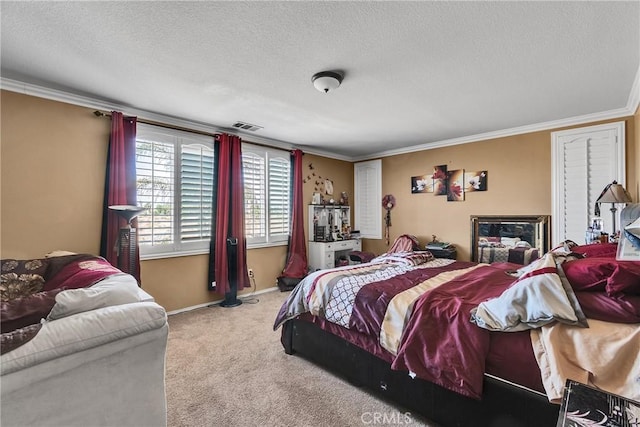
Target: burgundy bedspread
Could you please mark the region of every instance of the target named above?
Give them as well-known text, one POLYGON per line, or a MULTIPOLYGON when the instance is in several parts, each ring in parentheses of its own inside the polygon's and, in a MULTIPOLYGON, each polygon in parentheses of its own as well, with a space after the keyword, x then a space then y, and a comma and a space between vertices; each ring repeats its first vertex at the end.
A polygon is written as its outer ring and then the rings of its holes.
MULTIPOLYGON (((274 329, 289 319, 312 317, 312 322, 391 363, 391 367, 469 397, 480 400, 485 372, 540 392, 544 389, 551 400, 542 365, 556 354, 564 354, 564 350, 555 342, 536 347, 532 342, 534 333, 545 333, 561 324, 583 341, 595 339, 585 318, 599 319, 615 332, 620 330, 614 323, 636 323, 640 312, 640 263, 619 262, 609 259, 581 258, 569 253, 552 251, 527 266, 508 263, 480 264, 437 259, 422 264, 394 255, 397 259, 320 271, 310 274, 294 289, 277 316, 274 329), (506 272, 518 269, 517 278, 506 272), (575 269, 583 273, 576 276, 575 269)), ((590 372, 591 355, 577 367, 583 372, 590 372)), ((626 385, 635 377, 621 374, 614 379, 626 385)), ((620 345, 629 346, 637 355, 637 344, 624 342, 620 345)), ((611 334, 600 334, 597 339, 606 338, 611 334)))
POLYGON ((405 329, 403 340, 397 355, 392 364, 392 369, 407 370, 422 378, 467 396, 479 399, 482 393, 483 374, 486 370, 486 360, 489 352, 491 336, 489 331, 478 327, 469 320, 471 310, 485 300, 499 296, 515 279, 506 274, 504 266, 492 264, 472 271, 426 293, 416 303, 411 317, 405 329))
MULTIPOLYGON (((515 279, 507 274, 505 270, 516 269, 518 265, 502 263, 488 265, 446 260, 434 260, 418 266, 387 264, 370 265, 366 264, 312 273, 299 284, 282 307, 275 322, 274 329, 289 319, 308 313, 318 316, 315 322, 370 352, 392 363, 392 369, 409 371, 422 378, 469 397, 480 398, 492 332, 481 328, 470 322, 470 311, 481 302, 500 295, 515 279)), ((528 382, 527 386, 540 389, 539 372, 534 364, 527 367, 535 373, 523 376, 528 382)), ((526 351, 532 354, 530 343, 526 351)))

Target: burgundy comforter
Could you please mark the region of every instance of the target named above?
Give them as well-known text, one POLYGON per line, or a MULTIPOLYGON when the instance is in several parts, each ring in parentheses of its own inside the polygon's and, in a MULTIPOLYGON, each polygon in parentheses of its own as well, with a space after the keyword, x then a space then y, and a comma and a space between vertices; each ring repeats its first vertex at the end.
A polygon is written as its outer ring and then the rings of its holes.
MULTIPOLYGON (((478 265, 474 263, 436 259, 423 264, 399 263, 366 264, 316 272, 307 277, 293 292, 278 314, 274 329, 287 320, 305 313, 310 313, 332 323, 324 322, 328 329, 342 329, 342 336, 376 354, 391 362, 393 369, 406 370, 421 378, 470 397, 479 399, 482 392, 483 375, 486 371, 493 333, 470 322, 470 311, 481 302, 498 296, 516 280, 505 271, 522 266, 510 264, 478 265), (380 344, 381 349, 366 348, 364 335, 380 344)), ((528 353, 528 371, 537 370, 527 332, 525 341, 521 333, 511 334, 528 353)), ((538 389, 542 389, 538 378, 532 381, 538 389)), ((539 378, 539 370, 532 377, 539 378)))

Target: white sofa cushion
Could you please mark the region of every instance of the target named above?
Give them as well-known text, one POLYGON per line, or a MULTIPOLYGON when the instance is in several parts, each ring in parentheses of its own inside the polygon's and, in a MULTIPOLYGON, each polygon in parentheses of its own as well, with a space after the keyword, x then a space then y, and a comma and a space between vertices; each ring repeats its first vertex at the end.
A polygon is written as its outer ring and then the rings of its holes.
POLYGON ((66 290, 59 293, 55 298, 55 304, 48 316, 46 320, 55 320, 75 314, 106 307, 143 301, 142 300, 137 282, 132 276, 125 274, 118 274, 104 279, 90 287, 66 290))
POLYGON ((1 356, 0 361, 0 374, 4 375, 54 359, 128 337, 163 327, 167 322, 167 317, 164 308, 153 302, 140 302, 136 303, 111 306, 69 316, 57 320, 45 322, 36 336, 25 344, 1 356))

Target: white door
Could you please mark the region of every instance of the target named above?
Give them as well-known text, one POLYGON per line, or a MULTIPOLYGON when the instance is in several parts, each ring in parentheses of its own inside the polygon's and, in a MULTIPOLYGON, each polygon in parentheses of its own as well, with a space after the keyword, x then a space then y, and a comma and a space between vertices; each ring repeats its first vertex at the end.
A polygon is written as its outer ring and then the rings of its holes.
POLYGON ((355 192, 354 203, 354 229, 360 231, 361 238, 382 239, 381 231, 382 227, 381 200, 382 199, 381 160, 380 159, 356 163, 354 166, 354 188, 355 192))
MULTIPOLYGON (((579 244, 585 244, 585 232, 594 214, 595 203, 605 186, 615 180, 625 186, 625 131, 624 122, 611 123, 556 132, 552 132, 552 241, 554 246, 567 239, 572 240, 579 244)), ((602 204, 600 216, 604 223, 604 230, 611 234, 612 224, 611 204, 602 204)))

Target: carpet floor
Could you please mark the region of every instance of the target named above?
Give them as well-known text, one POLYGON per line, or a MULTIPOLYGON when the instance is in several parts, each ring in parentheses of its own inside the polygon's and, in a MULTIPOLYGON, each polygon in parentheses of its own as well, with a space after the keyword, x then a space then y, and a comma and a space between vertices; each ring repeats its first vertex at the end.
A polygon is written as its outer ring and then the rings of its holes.
POLYGON ((209 307, 169 316, 170 326, 166 365, 166 385, 169 427, 188 426, 351 426, 375 425, 375 418, 407 426, 438 427, 417 415, 395 406, 297 356, 286 355, 280 343, 280 329, 274 333, 272 326, 278 309, 289 294, 276 291, 258 295, 235 308, 209 307))

